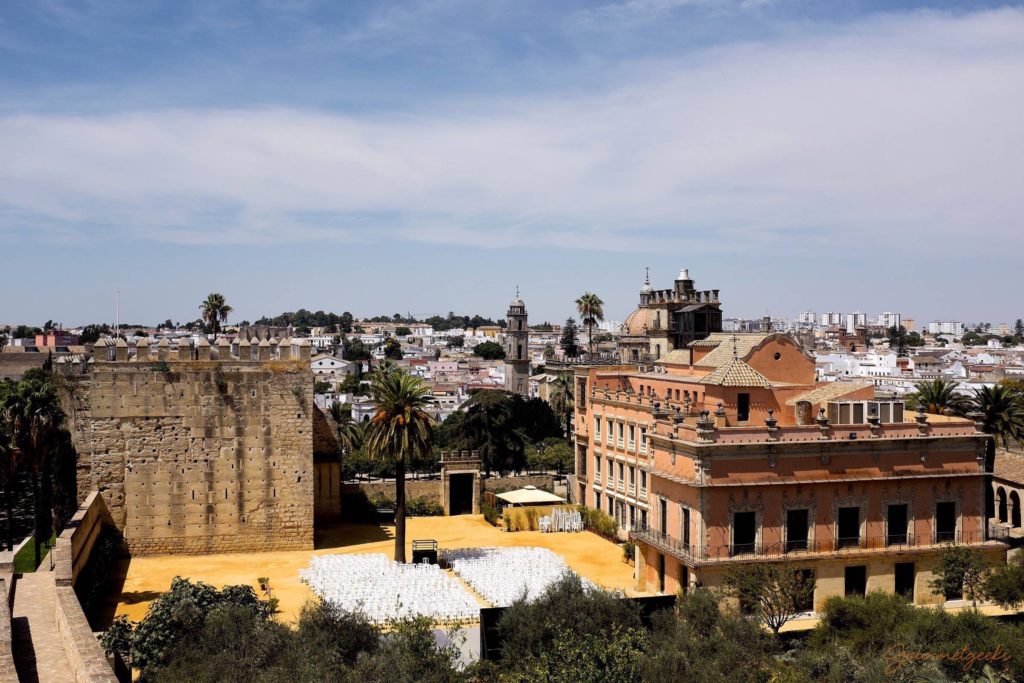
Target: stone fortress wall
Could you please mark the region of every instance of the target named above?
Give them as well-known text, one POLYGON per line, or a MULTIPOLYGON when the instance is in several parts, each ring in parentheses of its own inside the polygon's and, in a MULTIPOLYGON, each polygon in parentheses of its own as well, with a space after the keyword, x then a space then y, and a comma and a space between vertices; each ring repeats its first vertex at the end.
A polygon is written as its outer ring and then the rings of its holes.
POLYGON ((194 346, 184 338, 174 345, 165 340, 152 347, 143 340, 133 349, 122 340, 96 343, 92 360, 58 367, 68 377, 66 401, 73 441, 78 453, 78 489, 80 499, 93 490, 100 491, 132 554, 203 553, 306 549, 313 548, 314 480, 313 449, 313 378, 309 367, 310 347, 302 340, 246 341, 233 344, 222 338, 213 348, 202 337, 194 346))

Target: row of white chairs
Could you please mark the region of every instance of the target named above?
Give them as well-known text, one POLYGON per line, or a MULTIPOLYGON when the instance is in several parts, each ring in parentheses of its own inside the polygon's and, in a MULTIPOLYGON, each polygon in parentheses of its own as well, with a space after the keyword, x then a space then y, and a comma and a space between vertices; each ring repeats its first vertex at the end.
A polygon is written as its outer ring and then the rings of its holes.
POLYGON ((402 564, 391 561, 383 554, 362 555, 314 555, 307 569, 300 570, 300 579, 324 600, 332 603, 345 610, 364 614, 373 622, 380 623, 417 616, 426 616, 436 622, 451 624, 478 621, 480 607, 476 600, 460 583, 434 564, 402 564))
POLYGON ((584 527, 582 517, 579 511, 562 510, 555 508, 549 516, 541 517, 538 521, 538 525, 541 532, 582 532, 584 527))
POLYGON ((492 605, 502 607, 510 605, 519 598, 536 599, 552 584, 571 571, 561 556, 545 548, 529 547, 512 547, 508 548, 463 548, 443 551, 443 556, 454 571, 479 594, 492 605))

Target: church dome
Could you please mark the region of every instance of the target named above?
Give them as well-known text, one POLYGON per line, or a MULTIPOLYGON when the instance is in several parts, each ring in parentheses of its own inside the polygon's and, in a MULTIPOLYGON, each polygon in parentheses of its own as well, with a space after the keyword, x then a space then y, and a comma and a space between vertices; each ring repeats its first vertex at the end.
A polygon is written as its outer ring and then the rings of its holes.
POLYGON ((621 331, 623 335, 640 336, 645 335, 648 329, 652 328, 652 312, 650 308, 643 307, 635 310, 626 318, 621 327, 621 331))

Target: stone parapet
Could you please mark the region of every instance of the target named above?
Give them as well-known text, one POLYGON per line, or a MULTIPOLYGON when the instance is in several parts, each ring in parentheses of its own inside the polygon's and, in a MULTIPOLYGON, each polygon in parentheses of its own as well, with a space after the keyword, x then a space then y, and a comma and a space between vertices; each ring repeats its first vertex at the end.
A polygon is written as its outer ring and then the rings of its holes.
POLYGON ((99 642, 91 629, 73 588, 59 585, 56 588, 56 600, 55 619, 73 675, 77 683, 116 683, 116 679, 99 642))

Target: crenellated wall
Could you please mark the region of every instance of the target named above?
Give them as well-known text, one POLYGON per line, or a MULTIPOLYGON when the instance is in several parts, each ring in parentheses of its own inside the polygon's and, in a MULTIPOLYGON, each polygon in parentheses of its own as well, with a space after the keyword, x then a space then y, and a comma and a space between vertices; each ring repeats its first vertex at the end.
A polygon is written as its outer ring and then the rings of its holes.
POLYGON ((69 422, 79 458, 78 483, 80 497, 92 490, 100 491, 132 554, 203 553, 312 548, 314 497, 313 454, 313 381, 307 353, 288 354, 264 346, 259 359, 244 346, 233 357, 225 343, 215 350, 220 358, 211 361, 209 346, 162 348, 156 356, 143 344, 132 357, 122 343, 111 357, 100 344, 85 373, 68 373, 69 422))

